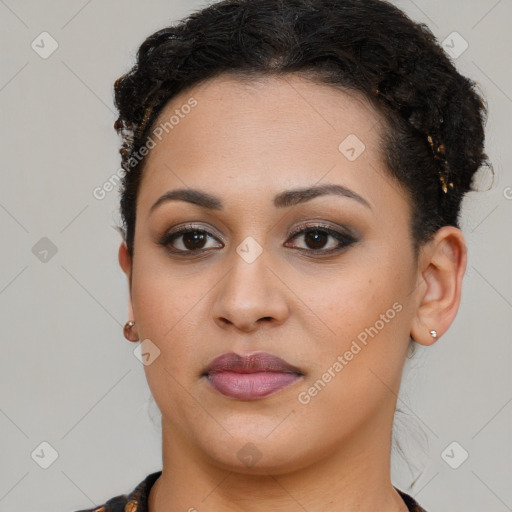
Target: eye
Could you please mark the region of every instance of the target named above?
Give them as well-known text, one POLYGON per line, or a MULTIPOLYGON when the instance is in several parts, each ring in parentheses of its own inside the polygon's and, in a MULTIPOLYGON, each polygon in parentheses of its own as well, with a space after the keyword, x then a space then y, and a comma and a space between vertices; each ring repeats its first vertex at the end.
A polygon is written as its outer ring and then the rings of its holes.
POLYGON ((304 226, 304 225, 292 234, 291 240, 296 240, 302 237, 307 247, 299 247, 298 249, 314 254, 329 254, 341 251, 357 241, 355 237, 351 234, 336 230, 330 227, 321 225, 314 225, 304 226))
MULTIPOLYGON (((358 240, 355 237, 347 232, 339 231, 330 227, 316 224, 318 225, 302 225, 292 234, 289 240, 296 240, 303 238, 306 247, 296 247, 301 251, 311 254, 325 255, 340 252, 358 240)), ((159 244, 167 249, 170 253, 179 255, 194 254, 198 255, 210 249, 223 247, 223 243, 213 244, 210 240, 219 240, 208 231, 198 226, 192 225, 186 225, 165 234, 159 244)), ((284 246, 290 247, 289 241, 284 246)))
MULTIPOLYGON (((208 238, 215 238, 209 232, 194 225, 187 225, 165 234, 159 244, 165 247, 172 253, 196 253, 219 246, 213 245, 208 246, 208 238)), ((222 248, 222 242, 220 246, 222 248)))

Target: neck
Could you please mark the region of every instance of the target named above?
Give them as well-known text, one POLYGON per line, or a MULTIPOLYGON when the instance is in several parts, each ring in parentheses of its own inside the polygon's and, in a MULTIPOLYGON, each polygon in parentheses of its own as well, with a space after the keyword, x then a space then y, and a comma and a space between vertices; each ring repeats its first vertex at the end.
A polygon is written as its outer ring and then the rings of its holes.
POLYGON ((163 445, 163 473, 152 488, 149 498, 149 512, 162 512, 216 510, 228 512, 254 512, 264 510, 280 511, 337 512, 355 512, 379 510, 379 512, 407 512, 407 507, 392 485, 390 478, 391 424, 387 421, 384 429, 383 418, 376 418, 376 422, 359 429, 351 438, 343 441, 343 445, 336 450, 326 446, 325 453, 314 462, 293 471, 282 472, 269 470, 253 474, 239 472, 235 469, 221 468, 192 446, 169 425, 162 421, 163 445))

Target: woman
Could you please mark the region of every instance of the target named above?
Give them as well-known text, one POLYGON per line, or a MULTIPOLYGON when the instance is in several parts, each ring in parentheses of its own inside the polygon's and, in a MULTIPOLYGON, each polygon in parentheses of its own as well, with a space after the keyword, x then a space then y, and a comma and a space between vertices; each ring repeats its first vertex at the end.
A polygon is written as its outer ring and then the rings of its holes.
POLYGON ((461 200, 471 186, 474 174, 488 160, 483 151, 485 108, 471 81, 459 74, 427 28, 413 22, 391 4, 378 0, 225 0, 149 37, 141 46, 135 67, 114 84, 119 117, 115 127, 123 137, 122 162, 124 172, 121 208, 124 225, 118 260, 129 281, 130 307, 124 333, 128 340, 138 342, 149 386, 162 415, 163 470, 150 475, 130 494, 114 498, 94 511, 231 511, 276 510, 404 512, 424 510, 413 498, 392 485, 390 477, 391 433, 404 362, 411 344, 433 345, 447 330, 457 314, 467 257, 465 240, 458 223, 461 200))

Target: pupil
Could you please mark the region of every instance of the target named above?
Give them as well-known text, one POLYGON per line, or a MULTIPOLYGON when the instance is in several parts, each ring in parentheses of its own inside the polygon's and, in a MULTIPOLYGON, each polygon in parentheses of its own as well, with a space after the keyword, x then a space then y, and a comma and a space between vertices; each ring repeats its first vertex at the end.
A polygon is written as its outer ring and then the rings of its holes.
POLYGON ((316 231, 311 231, 306 234, 306 243, 313 249, 317 249, 321 248, 325 245, 328 234, 322 231, 314 230, 316 231), (313 247, 310 246, 313 245, 313 247))
POLYGON ((202 241, 204 243, 205 238, 205 234, 200 232, 194 231, 183 236, 183 241, 186 248, 190 250, 198 249, 198 242, 200 246, 202 241))

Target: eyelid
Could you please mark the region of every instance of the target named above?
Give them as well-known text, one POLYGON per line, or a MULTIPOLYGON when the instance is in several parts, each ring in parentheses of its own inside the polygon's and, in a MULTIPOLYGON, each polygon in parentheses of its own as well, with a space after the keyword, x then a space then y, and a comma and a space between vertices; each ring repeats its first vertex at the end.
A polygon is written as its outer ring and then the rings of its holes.
POLYGON ((223 243, 227 243, 223 235, 217 232, 214 228, 208 227, 208 228, 199 224, 191 223, 187 223, 170 229, 166 231, 162 237, 163 239, 176 236, 187 232, 194 231, 203 232, 210 236, 220 239, 223 243), (211 232, 214 231, 214 233, 211 232))
MULTIPOLYGON (((311 255, 329 255, 341 252, 356 242, 360 241, 360 237, 350 229, 346 227, 338 225, 334 226, 328 224, 324 221, 316 220, 309 220, 301 223, 288 235, 285 244, 310 231, 324 231, 331 237, 337 240, 338 244, 337 247, 329 249, 311 249, 298 247, 296 250, 307 253, 311 255)), ((194 223, 188 223, 168 230, 162 237, 158 244, 166 248, 170 253, 180 256, 198 256, 206 253, 216 248, 211 248, 192 250, 170 249, 169 245, 183 234, 191 232, 205 233, 207 237, 218 239, 225 246, 225 241, 222 235, 213 234, 210 229, 194 223)))
POLYGON ((339 234, 343 235, 347 237, 358 238, 357 233, 347 227, 339 225, 335 225, 329 224, 324 221, 318 220, 309 220, 301 223, 294 229, 290 235, 290 237, 294 237, 296 235, 301 233, 305 230, 315 230, 313 229, 324 230, 333 234, 339 234))
MULTIPOLYGON (((356 238, 359 237, 358 233, 348 227, 336 224, 334 225, 326 223, 327 221, 311 219, 311 220, 301 222, 299 225, 294 228, 288 236, 292 237, 298 234, 305 229, 311 229, 320 228, 356 238)), ((167 230, 161 238, 164 238, 169 235, 174 235, 191 230, 196 231, 204 232, 217 237, 224 243, 226 243, 225 237, 212 227, 205 227, 192 221, 167 230), (215 234, 210 232, 210 230, 214 230, 215 234)))

